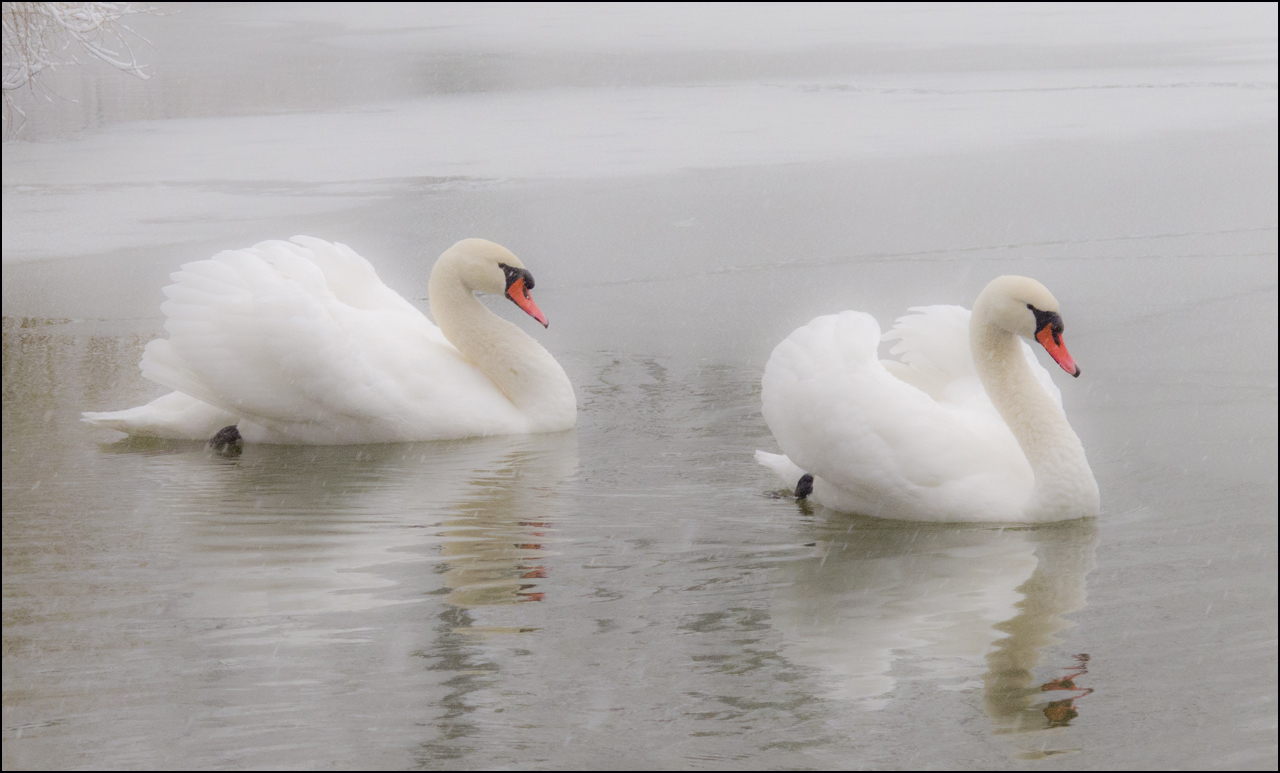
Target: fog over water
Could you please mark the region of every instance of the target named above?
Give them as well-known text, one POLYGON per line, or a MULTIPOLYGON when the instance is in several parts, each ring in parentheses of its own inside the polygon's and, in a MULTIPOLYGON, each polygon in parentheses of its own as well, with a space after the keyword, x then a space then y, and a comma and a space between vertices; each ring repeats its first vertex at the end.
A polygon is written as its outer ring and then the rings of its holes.
POLYGON ((3 757, 4 767, 625 767, 1276 768, 1277 51, 1275 6, 473 6, 160 4, 158 13, 130 17, 133 50, 154 76, 143 82, 101 65, 62 68, 18 102, 26 118, 3 147, 3 757), (551 321, 545 331, 500 298, 488 305, 535 336, 562 362, 578 392, 579 428, 564 434, 380 446, 249 446, 238 460, 211 457, 199 444, 134 440, 78 422, 79 411, 130 408, 167 391, 139 375, 141 347, 162 333, 161 290, 182 263, 296 233, 345 243, 370 260, 386 283, 425 311, 429 270, 442 249, 473 235, 508 246, 537 277, 536 300, 551 321), (796 505, 751 453, 779 450, 760 414, 760 373, 774 345, 814 316, 858 308, 888 324, 912 305, 971 303, 989 279, 1007 272, 1037 277, 1058 297, 1080 379, 1054 374, 1103 493, 1099 518, 1035 528, 904 524, 796 505))

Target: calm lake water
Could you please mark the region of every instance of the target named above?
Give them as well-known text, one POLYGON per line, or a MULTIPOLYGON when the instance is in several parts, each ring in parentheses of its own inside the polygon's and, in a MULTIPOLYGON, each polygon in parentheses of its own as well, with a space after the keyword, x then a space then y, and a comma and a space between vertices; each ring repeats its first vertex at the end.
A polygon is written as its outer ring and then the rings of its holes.
POLYGON ((90 66, 60 70, 3 151, 3 761, 5 768, 391 767, 1188 768, 1274 769, 1277 763, 1277 120, 1275 7, 559 8, 161 5, 164 15, 133 17, 149 82, 90 66), (160 290, 182 262, 298 232, 346 243, 370 259, 388 284, 423 307, 433 258, 459 238, 478 235, 508 245, 535 273, 545 332, 504 301, 490 306, 535 333, 565 366, 579 394, 579 427, 569 433, 401 445, 330 447, 249 446, 237 460, 211 457, 200 444, 134 440, 78 422, 79 411, 131 407, 164 392, 136 370, 143 345, 161 333, 160 290), (808 508, 782 496, 752 452, 778 449, 760 415, 759 377, 773 345, 813 316, 855 307, 888 322, 914 304, 970 303, 1000 273, 1034 275, 1057 295, 1081 379, 1055 375, 1103 491, 1100 518, 1036 528, 905 524, 808 508))

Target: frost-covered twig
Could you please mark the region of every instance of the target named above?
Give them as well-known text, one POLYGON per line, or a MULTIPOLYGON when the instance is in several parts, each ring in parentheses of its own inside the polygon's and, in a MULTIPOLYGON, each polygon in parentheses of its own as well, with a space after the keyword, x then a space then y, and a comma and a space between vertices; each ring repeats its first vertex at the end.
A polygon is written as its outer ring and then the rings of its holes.
POLYGON ((150 8, 136 9, 127 3, 7 2, 3 4, 3 86, 4 118, 7 124, 12 113, 23 114, 13 103, 13 92, 22 87, 34 84, 44 70, 63 65, 82 63, 72 44, 78 44, 88 55, 141 79, 150 77, 138 63, 122 32, 133 32, 118 21, 129 14, 150 12, 150 8))

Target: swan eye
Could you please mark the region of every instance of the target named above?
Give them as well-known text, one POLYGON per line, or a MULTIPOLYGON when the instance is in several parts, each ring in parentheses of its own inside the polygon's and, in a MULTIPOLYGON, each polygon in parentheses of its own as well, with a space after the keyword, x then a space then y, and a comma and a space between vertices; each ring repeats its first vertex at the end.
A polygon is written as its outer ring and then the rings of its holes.
POLYGON ((524 278, 525 282, 524 287, 526 292, 534 287, 534 280, 530 272, 526 269, 520 269, 514 268, 504 263, 498 263, 499 267, 503 269, 506 279, 506 283, 508 290, 517 279, 524 278))
POLYGON ((1055 312, 1043 312, 1028 303, 1028 308, 1032 310, 1035 316, 1035 327, 1038 335, 1047 331, 1057 345, 1061 345, 1061 335, 1065 327, 1060 315, 1055 312))

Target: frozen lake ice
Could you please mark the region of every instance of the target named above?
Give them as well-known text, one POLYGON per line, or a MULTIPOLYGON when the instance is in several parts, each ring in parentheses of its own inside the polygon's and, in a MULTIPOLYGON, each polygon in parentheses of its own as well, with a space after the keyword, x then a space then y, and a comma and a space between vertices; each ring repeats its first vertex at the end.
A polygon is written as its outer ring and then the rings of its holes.
POLYGON ((1276 764, 1277 123, 1275 6, 769 7, 192 6, 131 18, 151 81, 86 66, 55 72, 52 102, 26 101, 27 122, 3 149, 4 767, 633 767, 1274 768, 1276 764), (161 288, 180 263, 297 232, 346 243, 372 261, 387 284, 424 308, 430 264, 454 240, 477 235, 507 245, 532 269, 551 328, 534 333, 564 364, 579 393, 579 429, 562 435, 340 448, 250 446, 237 461, 210 457, 196 444, 133 441, 77 422, 79 411, 127 408, 163 393, 136 370, 142 346, 161 332, 161 288), (971 302, 1001 272, 1036 276, 1058 296, 1081 379, 1056 376, 1103 492, 1099 519, 1039 528, 920 526, 807 509, 780 497, 751 452, 777 449, 759 413, 759 373, 774 344, 815 315, 855 308, 888 322, 912 305, 971 302))

